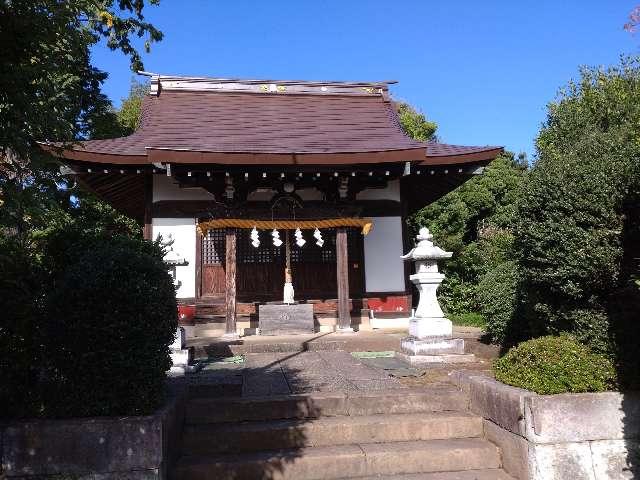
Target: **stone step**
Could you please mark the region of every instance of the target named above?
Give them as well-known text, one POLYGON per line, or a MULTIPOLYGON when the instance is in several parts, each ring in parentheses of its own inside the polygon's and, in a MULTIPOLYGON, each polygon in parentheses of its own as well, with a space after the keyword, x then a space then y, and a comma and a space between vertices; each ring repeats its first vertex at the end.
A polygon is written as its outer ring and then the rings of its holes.
MULTIPOLYGON (((292 353, 308 351, 329 351, 344 350, 347 345, 347 340, 335 340, 318 342, 288 341, 275 340, 272 342, 247 342, 243 340, 230 342, 218 341, 205 344, 198 344, 194 346, 196 357, 235 355, 239 355, 253 353, 292 353)), ((196 330, 196 336, 200 337, 215 336, 218 330, 212 329, 208 330, 196 330)), ((219 332, 219 336, 224 332, 224 327, 219 332)))
POLYGON ((374 476, 383 476, 412 473, 451 472, 501 468, 500 455, 497 448, 486 440, 473 438, 368 444, 358 444, 324 447, 316 447, 245 454, 206 456, 185 456, 180 459, 174 471, 173 480, 231 480, 268 478, 272 480, 306 480, 335 479, 374 476))
MULTIPOLYGON (((392 475, 390 476, 386 475, 383 477, 379 476, 353 477, 349 480, 380 480, 384 478, 384 480, 516 480, 501 469, 483 469, 481 470, 473 470, 449 472, 425 473, 392 475)), ((344 478, 339 480, 345 480, 344 478)))
POLYGON ((210 423, 312 418, 348 415, 352 416, 365 415, 418 413, 444 411, 465 411, 468 407, 468 397, 454 386, 444 385, 424 388, 374 391, 339 392, 321 392, 305 394, 252 397, 194 398, 188 402, 186 410, 186 423, 191 425, 210 423))
POLYGON ((195 324, 191 328, 194 336, 204 337, 219 336, 225 333, 226 324, 223 317, 221 322, 216 321, 211 319, 207 319, 196 317, 194 320, 195 324))
POLYGON ((483 432, 482 418, 465 412, 430 412, 426 413, 326 417, 315 419, 195 425, 187 425, 184 430, 183 445, 183 453, 191 455, 201 455, 215 453, 253 452, 272 449, 274 444, 283 449, 292 448, 371 443, 481 437, 483 432))

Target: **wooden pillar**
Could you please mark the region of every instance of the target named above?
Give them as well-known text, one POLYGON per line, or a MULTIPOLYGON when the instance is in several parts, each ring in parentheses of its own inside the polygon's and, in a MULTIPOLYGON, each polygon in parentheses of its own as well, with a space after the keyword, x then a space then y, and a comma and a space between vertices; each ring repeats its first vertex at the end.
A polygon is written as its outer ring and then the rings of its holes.
POLYGON ((338 331, 351 331, 351 321, 349 303, 348 254, 347 232, 346 228, 342 227, 337 229, 336 238, 337 277, 338 301, 338 331))
POLYGON ((153 174, 149 172, 144 175, 144 197, 143 230, 143 238, 147 240, 152 240, 152 220, 153 212, 152 214, 153 198, 153 174))
POLYGON ((197 219, 196 221, 196 234, 195 257, 195 280, 196 284, 195 293, 196 300, 200 298, 202 294, 202 252, 203 236, 200 230, 197 225, 197 219))
POLYGON ((225 241, 226 246, 225 269, 225 294, 226 316, 226 321, 225 336, 237 336, 236 319, 236 230, 230 228, 226 230, 225 241))

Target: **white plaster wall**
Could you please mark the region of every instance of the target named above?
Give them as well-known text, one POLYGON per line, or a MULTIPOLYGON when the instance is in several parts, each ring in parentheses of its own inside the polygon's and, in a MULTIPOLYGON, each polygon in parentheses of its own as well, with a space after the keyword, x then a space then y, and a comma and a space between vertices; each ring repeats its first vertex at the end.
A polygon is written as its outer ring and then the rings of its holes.
POLYGON ((216 197, 204 189, 196 187, 192 188, 180 188, 174 179, 163 174, 155 174, 153 177, 153 202, 156 202, 166 200, 212 200, 216 197))
POLYGON ((397 179, 388 182, 387 187, 383 188, 369 188, 359 192, 356 196, 356 200, 391 200, 400 201, 400 181, 397 179))
POLYGON ((396 292, 405 290, 404 271, 403 261, 399 258, 403 254, 402 223, 401 216, 393 217, 373 217, 373 228, 368 235, 364 237, 365 273, 366 292, 396 292))
POLYGON ((187 260, 188 265, 176 267, 176 278, 182 283, 177 292, 177 298, 190 298, 195 297, 195 276, 196 236, 196 219, 192 218, 153 218, 152 225, 153 238, 155 239, 160 235, 167 241, 169 233, 173 235, 174 242, 172 246, 174 251, 187 260))

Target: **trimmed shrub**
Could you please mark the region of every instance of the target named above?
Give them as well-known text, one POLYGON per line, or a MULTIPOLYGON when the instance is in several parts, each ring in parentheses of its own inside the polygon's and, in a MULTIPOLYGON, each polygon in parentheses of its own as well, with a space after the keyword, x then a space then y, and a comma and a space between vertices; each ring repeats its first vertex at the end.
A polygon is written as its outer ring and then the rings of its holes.
POLYGON ((177 311, 174 287, 162 259, 162 251, 158 244, 117 236, 88 238, 75 243, 75 256, 63 273, 56 277, 48 304, 49 316, 47 327, 50 360, 55 367, 55 374, 51 379, 47 416, 61 417, 68 416, 132 415, 149 414, 159 407, 164 399, 166 371, 171 365, 167 346, 172 342, 177 324, 177 311))
POLYGON ((486 328, 486 323, 485 319, 481 314, 474 312, 470 312, 461 314, 448 316, 454 325, 461 326, 469 326, 482 328, 486 328))
POLYGON ((0 313, 0 379, 0 418, 21 418, 35 415, 40 409, 42 397, 39 381, 43 358, 41 346, 43 342, 42 327, 42 273, 35 261, 22 246, 15 242, 0 237, 0 313))
POLYGON ((482 314, 486 320, 486 332, 493 343, 504 344, 518 334, 523 332, 514 332, 514 323, 518 300, 518 277, 517 266, 515 262, 509 261, 501 264, 485 274, 479 284, 477 291, 477 300, 482 314))
POLYGON ((461 315, 475 310, 475 301, 476 285, 469 282, 462 281, 459 276, 453 274, 445 279, 438 290, 438 299, 443 309, 447 315, 461 315))
POLYGON ((506 384, 530 390, 540 394, 556 394, 569 392, 573 393, 605 391, 615 386, 616 375, 612 362, 605 356, 593 353, 586 347, 567 334, 559 336, 546 336, 524 342, 513 348, 504 356, 494 361, 494 367, 496 379, 506 384))

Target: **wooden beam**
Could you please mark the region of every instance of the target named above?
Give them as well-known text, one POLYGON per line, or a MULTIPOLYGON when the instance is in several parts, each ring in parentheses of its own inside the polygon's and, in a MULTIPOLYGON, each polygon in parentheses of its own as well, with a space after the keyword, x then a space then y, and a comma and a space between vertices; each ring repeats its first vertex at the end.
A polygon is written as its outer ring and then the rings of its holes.
POLYGON ((196 281, 195 296, 196 300, 200 299, 202 292, 202 249, 203 237, 198 228, 196 228, 196 234, 195 257, 195 283, 196 281))
POLYGON ((351 322, 349 302, 348 256, 347 229, 343 227, 337 229, 336 236, 337 279, 338 311, 338 327, 339 331, 351 331, 351 322))
POLYGON ((152 218, 153 196, 153 178, 152 174, 146 174, 144 178, 144 216, 143 223, 144 221, 143 232, 143 238, 147 240, 152 240, 152 218))
POLYGON ((225 294, 226 316, 226 323, 225 336, 237 336, 236 321, 236 229, 227 229, 225 237, 226 250, 225 265, 225 294))

